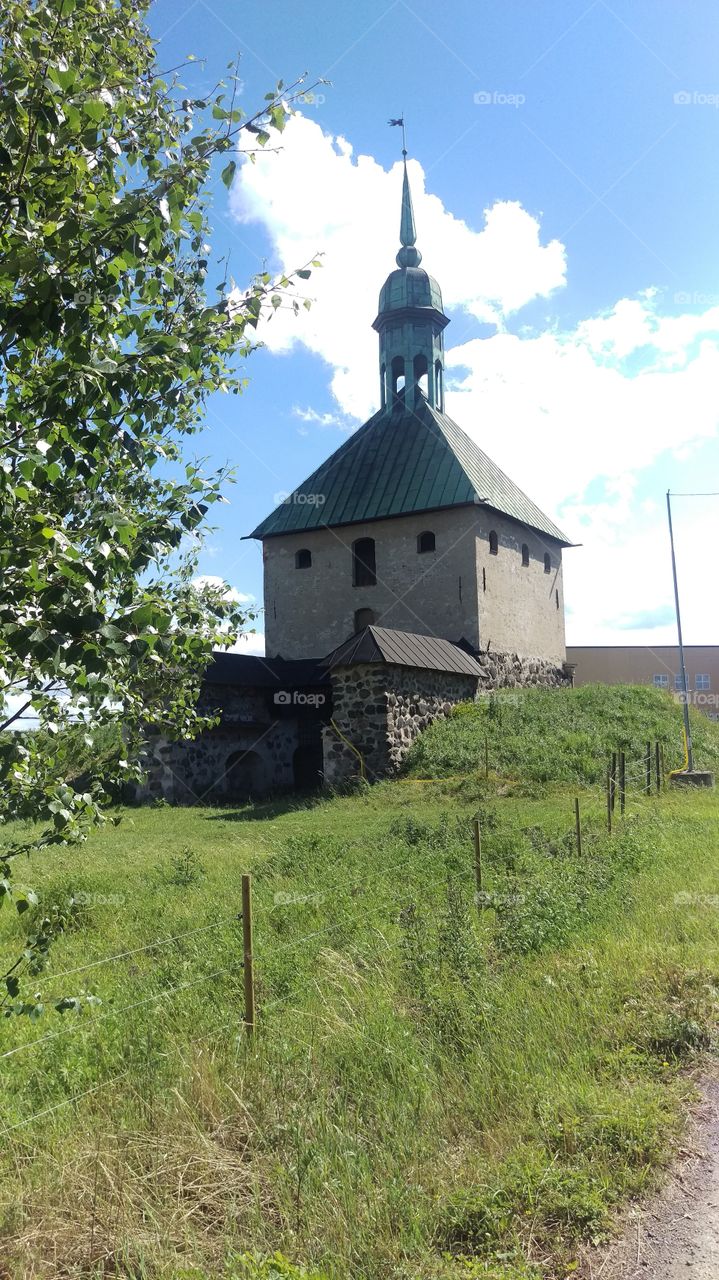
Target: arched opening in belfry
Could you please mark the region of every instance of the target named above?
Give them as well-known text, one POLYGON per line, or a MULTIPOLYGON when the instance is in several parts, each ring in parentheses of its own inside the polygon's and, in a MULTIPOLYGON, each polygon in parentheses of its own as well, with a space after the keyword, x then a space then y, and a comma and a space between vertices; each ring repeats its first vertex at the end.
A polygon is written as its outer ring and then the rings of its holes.
POLYGON ((413 366, 414 381, 416 389, 424 398, 428 398, 428 363, 425 354, 419 354, 414 357, 413 366))
POLYGON ((391 380, 393 400, 398 400, 404 395, 405 381, 405 363, 404 358, 400 356, 396 356, 392 361, 391 370, 391 380))
POLYGON ((439 358, 435 363, 435 386, 436 406, 442 413, 444 410, 443 366, 439 358))

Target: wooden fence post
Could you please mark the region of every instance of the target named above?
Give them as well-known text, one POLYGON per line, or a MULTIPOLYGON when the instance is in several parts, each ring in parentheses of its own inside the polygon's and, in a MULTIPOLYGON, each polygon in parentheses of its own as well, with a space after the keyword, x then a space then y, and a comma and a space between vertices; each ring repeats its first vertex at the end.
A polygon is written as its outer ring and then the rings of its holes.
POLYGON ((651 795, 652 787, 652 761, 651 742, 647 742, 646 747, 646 781, 645 790, 647 795, 651 795))
POLYGON ((611 764, 607 766, 606 789, 607 816, 608 830, 608 834, 611 835, 612 829, 612 785, 611 764))
POLYGON ((243 943, 244 985, 244 1000, 245 1004, 244 1017, 245 1028, 250 1036, 254 1033, 255 1023, 252 920, 251 876, 247 874, 242 874, 242 921, 243 943))
POLYGON ((610 790, 611 812, 613 813, 615 809, 616 799, 617 771, 617 752, 612 752, 611 763, 610 790))
POLYGON ((582 836, 581 827, 580 804, 579 798, 575 796, 575 820, 576 840, 578 857, 582 857, 582 836))
POLYGON ((483 906, 483 884, 481 850, 481 832, 479 816, 477 814, 473 820, 473 832, 474 842, 475 864, 476 905, 481 912, 483 906))
POLYGON ((622 749, 619 756, 619 763, 620 777, 619 781, 620 791, 620 812, 623 817, 625 812, 626 794, 626 752, 622 749))
POLYGON ((655 744, 655 761, 656 783, 656 791, 658 795, 661 790, 661 780, 660 744, 658 739, 655 744))

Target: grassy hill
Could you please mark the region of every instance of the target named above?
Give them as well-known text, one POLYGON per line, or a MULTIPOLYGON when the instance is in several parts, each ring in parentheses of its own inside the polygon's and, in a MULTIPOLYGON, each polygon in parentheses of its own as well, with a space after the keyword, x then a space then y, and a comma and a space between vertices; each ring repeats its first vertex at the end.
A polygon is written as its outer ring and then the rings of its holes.
MULTIPOLYGON (((209 1280, 553 1280, 574 1274, 582 1240, 601 1238, 623 1198, 644 1191, 671 1155, 691 1086, 685 1069, 709 1049, 716 1022, 719 940, 719 826, 716 794, 670 791, 646 798, 639 785, 644 741, 662 739, 668 766, 681 764, 681 719, 674 703, 651 690, 585 689, 554 694, 509 694, 434 726, 415 747, 406 777, 349 796, 233 809, 123 809, 119 826, 100 831, 84 848, 59 851, 31 870, 44 909, 54 903, 66 913, 68 927, 37 987, 45 997, 84 991, 100 999, 80 1015, 0 1023, 3 1143, 0 1149, 0 1275, 209 1280), (244 1033, 239 874, 252 871, 258 1028, 252 1040, 244 1033), (631 776, 626 815, 607 834, 602 783, 607 751, 626 741, 631 776), (471 822, 478 810, 483 830, 483 894, 477 903, 471 822), (579 794, 584 827, 581 858, 574 837, 574 797, 579 794)), ((10 956, 38 921, 0 916, 0 950, 10 956)), ((718 758, 719 729, 706 721, 697 730, 698 759, 709 766, 718 758)))
MULTIPOLYGON (((438 721, 415 743, 408 762, 409 775, 436 777, 475 771, 484 765, 486 743, 492 769, 536 782, 598 783, 604 778, 610 752, 622 747, 636 768, 640 765, 648 742, 659 741, 663 746, 668 769, 684 767, 679 708, 671 695, 648 687, 588 685, 572 689, 499 692, 477 704, 461 704, 448 720, 438 721)), ((709 719, 691 710, 691 724, 697 767, 716 769, 719 764, 719 732, 709 719)))

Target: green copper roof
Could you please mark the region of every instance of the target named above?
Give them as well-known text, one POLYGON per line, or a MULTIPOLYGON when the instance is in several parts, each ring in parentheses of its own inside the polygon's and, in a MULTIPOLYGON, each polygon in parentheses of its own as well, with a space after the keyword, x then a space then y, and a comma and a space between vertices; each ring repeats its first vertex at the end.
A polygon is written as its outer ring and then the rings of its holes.
POLYGON ((403 179, 400 232, 400 242, 401 246, 396 258, 399 267, 418 267, 421 261, 421 254, 416 247, 416 232, 411 194, 405 159, 403 179))
POLYGON ((405 308, 429 307, 441 312, 443 308, 441 292, 438 284, 424 269, 414 268, 406 268, 393 271, 388 277, 380 292, 378 308, 380 315, 385 312, 405 308))
POLYGON ((449 417, 435 410, 423 398, 411 411, 402 405, 379 411, 349 439, 248 536, 262 538, 470 504, 480 499, 488 506, 568 546, 567 538, 449 417))
POLYGON ((401 247, 396 256, 398 268, 389 275, 380 293, 379 302, 379 313, 407 308, 427 307, 442 311, 442 297, 439 285, 424 269, 420 269, 422 255, 416 247, 416 232, 410 186, 405 162, 403 180, 400 229, 400 239, 401 247))

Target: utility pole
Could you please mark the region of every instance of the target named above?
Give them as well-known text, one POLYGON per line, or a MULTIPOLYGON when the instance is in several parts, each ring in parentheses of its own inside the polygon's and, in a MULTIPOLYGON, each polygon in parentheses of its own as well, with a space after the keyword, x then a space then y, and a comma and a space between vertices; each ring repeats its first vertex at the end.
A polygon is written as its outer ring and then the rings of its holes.
POLYGON ((681 675, 683 694, 683 711, 687 758, 687 772, 694 773, 693 747, 692 743, 688 699, 688 690, 684 652, 679 598, 675 551, 671 510, 670 491, 667 490, 667 509, 670 539, 677 628, 681 675))

